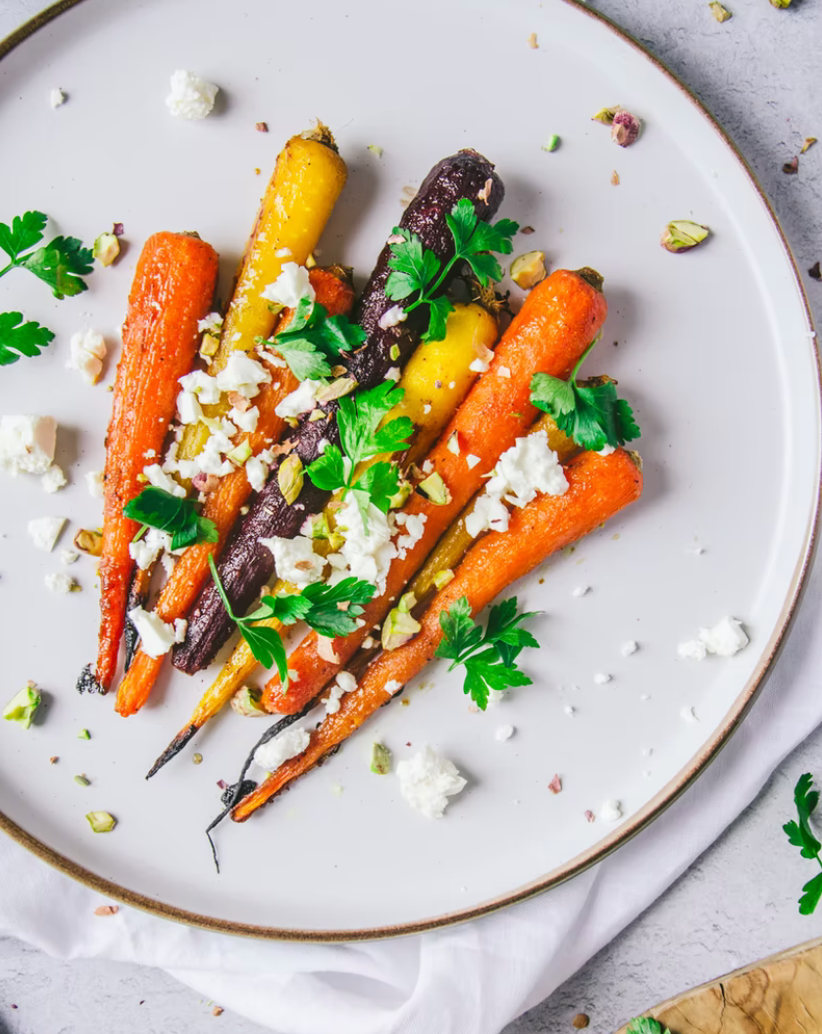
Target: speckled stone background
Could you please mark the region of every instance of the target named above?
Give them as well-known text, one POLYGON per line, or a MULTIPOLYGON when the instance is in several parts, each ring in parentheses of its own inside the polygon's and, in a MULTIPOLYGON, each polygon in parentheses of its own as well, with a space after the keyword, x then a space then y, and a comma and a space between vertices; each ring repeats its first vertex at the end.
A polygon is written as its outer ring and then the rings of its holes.
MULTIPOLYGON (((822 916, 801 918, 796 911, 797 892, 808 877, 807 865, 784 839, 780 825, 790 816, 792 789, 798 775, 809 769, 822 775, 822 731, 816 731, 773 776, 760 797, 668 893, 545 1002, 509 1026, 504 1034, 555 1034, 572 1031, 571 1018, 580 1010, 590 1015, 592 1034, 606 1034, 655 1002, 739 966, 819 935, 822 916)), ((803 273, 822 256, 822 143, 803 156, 798 175, 787 176, 780 170, 808 135, 822 136, 822 0, 794 0, 789 11, 775 10, 767 0, 725 0, 735 17, 720 26, 703 0, 594 0, 589 4, 612 18, 666 62, 697 94, 736 140, 773 202, 803 273)), ((19 942, 0 939, 0 1034, 203 1034, 221 1029, 236 1034, 262 1034, 263 1028, 226 1013, 215 1019, 212 1005, 162 972, 103 961, 56 961, 19 942)), ((43 0, 0 0, 0 39, 45 5, 43 0)), ((818 327, 822 328, 822 285, 805 276, 818 327)))

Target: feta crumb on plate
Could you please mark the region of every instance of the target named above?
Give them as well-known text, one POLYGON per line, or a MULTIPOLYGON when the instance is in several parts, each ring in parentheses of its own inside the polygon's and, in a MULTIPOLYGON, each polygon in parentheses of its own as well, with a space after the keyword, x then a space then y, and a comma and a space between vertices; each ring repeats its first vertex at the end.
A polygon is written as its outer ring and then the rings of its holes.
POLYGON ((709 654, 728 657, 734 655, 749 644, 749 639, 740 622, 730 616, 725 616, 711 628, 700 628, 696 639, 680 643, 677 648, 677 653, 680 658, 702 660, 709 654))
POLYGON ((680 717, 686 722, 691 724, 699 721, 698 717, 697 717, 693 706, 684 706, 680 712, 680 717))
POLYGON ((596 673, 593 678, 594 683, 598 685, 604 685, 610 682, 612 678, 611 674, 603 673, 596 673))
POLYGON ((51 107, 55 109, 63 105, 67 101, 67 96, 62 89, 56 87, 49 90, 49 102, 51 107))
POLYGON ((94 498, 103 499, 103 485, 104 471, 89 471, 84 475, 89 493, 94 498))
POLYGON ((60 572, 46 575, 44 580, 46 588, 55 593, 69 593, 75 588, 77 584, 75 580, 65 573, 60 572))
POLYGON ((572 590, 572 596, 575 598, 580 598, 584 596, 590 592, 590 586, 586 585, 579 585, 572 590))
POLYGON ((623 657, 628 657, 638 651, 638 643, 633 640, 627 640, 621 647, 620 651, 623 657))
POLYGON ((35 547, 46 552, 52 551, 68 518, 56 516, 49 516, 30 520, 27 525, 27 532, 35 547))
POLYGON ((79 553, 72 550, 62 550, 60 553, 61 562, 65 565, 70 565, 76 562, 79 558, 79 553))
POLYGON ((166 98, 166 105, 172 116, 195 120, 204 118, 212 111, 218 90, 217 86, 208 82, 189 71, 179 69, 174 72, 170 79, 171 92, 166 98))
POLYGON ((75 332, 70 339, 70 358, 66 368, 78 371, 89 385, 95 385, 101 374, 107 349, 103 336, 96 329, 88 328, 81 331, 75 332))
POLYGON ((611 823, 618 821, 622 816, 621 803, 615 799, 609 799, 604 802, 600 809, 599 817, 603 821, 611 823))
POLYGON ((402 761, 397 766, 397 774, 400 784, 400 791, 405 801, 413 808, 429 818, 441 818, 449 802, 448 798, 460 792, 468 784, 452 762, 436 753, 429 745, 411 759, 402 761))
POLYGON ((46 492, 52 494, 56 492, 67 484, 67 479, 65 474, 61 467, 56 464, 52 464, 46 472, 41 477, 41 483, 46 492))
POLYGON ((495 732, 495 738, 497 741, 504 742, 511 738, 515 731, 514 725, 504 724, 498 727, 495 732))
POLYGON ((56 442, 56 422, 52 416, 21 415, 10 415, 0 418, 0 466, 7 470, 13 476, 17 476, 21 473, 46 474, 52 465, 56 442))

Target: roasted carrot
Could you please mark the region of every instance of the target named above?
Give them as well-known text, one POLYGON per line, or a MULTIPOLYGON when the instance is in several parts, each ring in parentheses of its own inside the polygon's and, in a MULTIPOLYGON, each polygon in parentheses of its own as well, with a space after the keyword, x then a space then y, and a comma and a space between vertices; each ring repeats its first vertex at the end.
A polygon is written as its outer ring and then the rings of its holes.
MULTIPOLYGON (((285 263, 294 262, 302 266, 316 246, 346 181, 347 170, 329 130, 320 124, 316 130, 292 137, 278 157, 244 254, 220 335, 219 344, 208 371, 215 375, 224 368, 232 352, 237 349, 252 350, 258 337, 268 338, 277 323, 276 307, 263 297, 263 290, 278 278, 285 263)), ((203 423, 187 426, 179 448, 179 458, 191 460, 201 452, 210 433, 203 423)), ((281 380, 281 392, 274 405, 298 386, 288 370, 281 380)), ((225 402, 203 407, 207 417, 224 416, 230 407, 225 402)))
MULTIPOLYGON (((179 377, 189 372, 198 348, 198 321, 209 313, 218 271, 218 254, 196 235, 162 232, 148 238, 138 262, 123 330, 123 349, 117 371, 112 414, 106 441, 107 449, 104 480, 104 519, 102 553, 99 571, 101 594, 101 621, 96 675, 97 691, 106 693, 113 679, 126 617, 126 607, 134 563, 129 554, 129 545, 139 526, 123 516, 123 508, 142 488, 138 478, 147 464, 146 455, 160 455, 168 426, 175 413, 179 377)), ((88 675, 80 681, 88 686, 88 675)))
POLYGON ((289 657, 290 680, 285 693, 278 678, 271 678, 262 697, 267 710, 292 714, 315 696, 355 652, 374 626, 381 623, 394 600, 420 567, 442 534, 454 521, 494 467, 500 457, 533 422, 538 412, 530 401, 530 383, 535 372, 567 377, 585 348, 597 334, 605 319, 608 306, 601 292, 601 279, 591 271, 557 270, 535 287, 528 296, 498 345, 487 372, 476 383, 429 456, 434 471, 442 477, 450 496, 445 505, 437 505, 420 493, 412 495, 403 512, 426 517, 423 535, 402 559, 396 558, 389 569, 385 592, 365 607, 363 627, 348 637, 333 640, 333 651, 341 658, 338 664, 319 656, 317 633, 310 632, 289 657), (461 449, 457 455, 449 447, 449 439, 456 434, 461 449), (473 455, 480 461, 471 467, 465 459, 473 455))
MULTIPOLYGON (((448 318, 445 339, 418 348, 409 361, 398 384, 405 392, 401 402, 385 416, 385 423, 405 414, 415 423, 415 430, 411 445, 399 462, 402 467, 421 462, 477 378, 477 371, 470 369, 478 357, 484 357, 497 339, 497 324, 493 316, 480 306, 458 304, 448 318)), ((251 676, 258 664, 245 640, 241 639, 218 675, 201 699, 189 722, 174 738, 147 775, 152 776, 185 746, 202 726, 222 709, 232 696, 251 676)), ((279 623, 272 619, 258 624, 279 629, 279 623)), ((286 586, 279 581, 271 590, 275 594, 286 586)), ((328 515, 335 505, 333 499, 326 509, 328 515)))
MULTIPOLYGON (((219 554, 242 508, 253 491, 243 466, 231 473, 220 478, 216 488, 207 495, 202 514, 216 524, 219 538, 217 543, 201 543, 186 550, 178 561, 155 606, 155 612, 166 623, 185 616, 209 574, 208 556, 212 553, 219 554)), ((117 693, 116 710, 124 717, 132 715, 143 706, 163 665, 164 657, 150 657, 139 649, 117 693)), ((254 456, 281 438, 286 422, 274 412, 279 400, 280 386, 276 378, 272 383, 264 384, 254 401, 260 413, 256 429, 252 432, 242 432, 232 440, 235 446, 247 442, 254 456)), ((318 302, 324 306, 331 316, 350 313, 354 300, 353 287, 333 272, 315 267, 309 274, 318 302)), ((287 324, 292 314, 287 311, 283 314, 283 324, 287 324)), ((281 370, 277 373, 282 376, 289 372, 281 370)))
POLYGON ((327 715, 317 729, 311 732, 308 747, 302 754, 284 763, 232 809, 234 821, 243 821, 264 803, 312 767, 350 735, 393 696, 386 686, 391 682, 403 687, 432 660, 443 635, 439 615, 457 600, 466 596, 475 616, 503 590, 555 552, 579 540, 639 497, 642 490, 641 468, 636 455, 620 449, 608 456, 587 452, 570 461, 565 470, 569 488, 562 496, 540 495, 512 516, 508 531, 488 534, 470 549, 451 582, 439 592, 420 621, 422 628, 413 640, 395 650, 384 652, 367 668, 356 689, 342 697, 338 712, 327 715))

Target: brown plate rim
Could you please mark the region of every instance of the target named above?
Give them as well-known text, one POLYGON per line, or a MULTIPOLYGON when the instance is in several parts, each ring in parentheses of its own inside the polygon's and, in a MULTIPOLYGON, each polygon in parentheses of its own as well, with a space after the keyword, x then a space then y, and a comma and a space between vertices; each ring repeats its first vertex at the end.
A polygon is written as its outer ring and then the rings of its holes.
MULTIPOLYGON (((0 829, 19 844, 61 872, 104 895, 157 916, 215 932, 262 939, 301 942, 347 942, 381 939, 430 931, 473 920, 535 896, 583 872, 629 841, 663 813, 695 780, 716 757, 747 714, 783 646, 807 581, 806 577, 816 549, 822 486, 822 470, 818 471, 816 499, 803 550, 767 652, 729 710, 723 726, 682 771, 629 822, 593 848, 524 887, 477 906, 417 922, 372 928, 329 931, 286 929, 223 920, 181 909, 129 890, 75 863, 28 833, 0 811, 0 829)), ((582 0, 561 1, 604 25, 658 69, 683 92, 728 147, 751 182, 776 229, 791 267, 811 332, 814 321, 802 280, 784 231, 765 192, 741 151, 705 105, 664 62, 608 17, 587 7, 582 0)), ((58 0, 0 42, 0 59, 66 11, 80 4, 84 0, 58 0)), ((822 370, 814 336, 808 338, 814 354, 818 393, 822 405, 822 370)))

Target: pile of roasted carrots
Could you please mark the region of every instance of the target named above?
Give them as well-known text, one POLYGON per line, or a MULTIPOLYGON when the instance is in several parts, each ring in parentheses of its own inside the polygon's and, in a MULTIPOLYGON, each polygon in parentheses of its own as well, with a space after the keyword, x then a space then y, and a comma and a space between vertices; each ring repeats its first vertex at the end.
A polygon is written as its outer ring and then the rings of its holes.
MULTIPOLYGON (((448 317, 443 340, 421 343, 424 327, 417 311, 397 322, 385 318, 395 304, 385 288, 392 269, 389 238, 359 299, 347 272, 337 267, 319 268, 311 257, 346 181, 346 167, 327 128, 289 139, 266 191, 220 327, 209 326, 219 256, 195 234, 157 233, 144 246, 129 299, 106 446, 99 647, 96 665, 83 671, 77 688, 105 693, 114 685, 121 643, 125 637, 125 672, 116 694, 116 711, 127 717, 144 706, 166 658, 143 651, 127 613, 147 605, 152 569, 138 569, 129 548, 140 527, 122 511, 145 487, 144 467, 164 455, 173 439, 179 459, 196 458, 210 435, 207 424, 228 415, 227 402, 203 404, 203 421, 174 427, 180 378, 195 370, 216 377, 237 349, 249 352, 286 327, 295 313, 272 304, 264 294, 288 262, 307 267, 316 301, 331 315, 348 315, 365 333, 362 346, 344 357, 336 373, 362 390, 396 379, 403 398, 384 420, 409 417, 415 430, 403 452, 392 456, 411 494, 398 501, 403 515, 424 519, 421 536, 391 562, 384 585, 366 605, 356 632, 329 640, 310 630, 288 657, 288 685, 275 672, 263 687, 260 706, 289 722, 310 709, 343 668, 358 674, 357 686, 311 732, 308 748, 250 790, 241 777, 228 799, 232 817, 239 822, 330 753, 432 660, 443 635, 439 616, 464 596, 475 616, 512 583, 554 553, 583 537, 639 497, 643 486, 639 458, 621 448, 586 453, 531 403, 531 382, 536 373, 567 379, 605 321, 607 308, 600 275, 589 269, 556 271, 534 286, 498 341, 500 310, 495 304, 458 303, 448 317), (512 514, 508 531, 469 535, 465 520, 503 453, 533 431, 546 432, 569 483, 564 495, 540 494, 512 514), (403 593, 410 599, 419 631, 396 649, 380 649, 378 629, 403 593), (449 489, 442 499, 411 489, 433 470, 449 489)), ((221 594, 237 614, 245 614, 269 583, 274 594, 289 592, 261 538, 297 536, 309 515, 323 513, 330 522, 340 501, 305 478, 288 494, 279 473, 285 460, 297 456, 303 470, 338 438, 334 393, 305 419, 288 419, 276 411, 300 384, 283 362, 253 399, 260 413, 252 430, 238 430, 230 443, 244 460, 265 454, 271 466, 265 483, 253 485, 243 462, 210 484, 176 476, 177 494, 199 495, 201 514, 216 527, 215 541, 190 545, 181 553, 153 605, 153 614, 183 631, 170 657, 178 669, 191 673, 207 666, 235 629, 221 594), (210 564, 216 563, 220 585, 212 580, 210 564)), ((454 253, 446 221, 458 201, 468 198, 480 220, 490 220, 503 200, 504 188, 491 163, 473 151, 462 151, 435 165, 401 219, 399 231, 415 235, 444 262, 454 253)), ((148 773, 152 776, 246 685, 259 666, 246 640, 241 639, 190 717, 148 773)), ((275 617, 259 623, 277 628, 275 617)))

